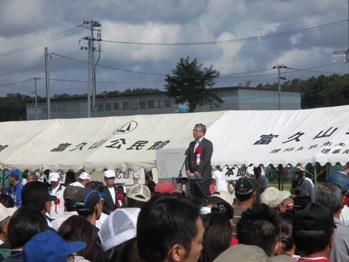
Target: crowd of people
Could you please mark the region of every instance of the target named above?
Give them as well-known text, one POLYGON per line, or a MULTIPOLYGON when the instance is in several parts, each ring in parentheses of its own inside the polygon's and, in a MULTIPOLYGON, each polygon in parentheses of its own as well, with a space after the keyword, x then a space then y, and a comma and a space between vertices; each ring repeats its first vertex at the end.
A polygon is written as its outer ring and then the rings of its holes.
POLYGON ((242 176, 232 185, 219 180, 224 180, 217 170, 212 171, 210 160, 213 148, 211 143, 203 137, 206 130, 204 125, 200 124, 194 126, 193 134, 195 139, 188 147, 186 160, 187 188, 183 191, 170 181, 162 181, 155 183, 150 177, 145 184, 135 184, 127 188, 123 185, 117 183, 115 170, 104 170, 104 183, 92 181, 90 174, 84 171, 75 174, 70 171, 69 177, 77 180, 66 179, 62 184, 61 175, 56 172, 48 172, 46 181, 38 181, 35 171, 21 173, 18 169, 7 170, 0 198, 0 261, 11 262, 18 261, 49 262, 82 261, 163 262, 178 262, 273 261, 320 261, 342 262, 349 261, 349 214, 348 209, 349 175, 345 173, 328 176, 326 181, 314 185, 311 179, 307 177, 305 168, 299 164, 296 169, 296 175, 290 190, 280 190, 269 185, 266 177, 261 174, 261 167, 255 167, 253 175, 242 176))

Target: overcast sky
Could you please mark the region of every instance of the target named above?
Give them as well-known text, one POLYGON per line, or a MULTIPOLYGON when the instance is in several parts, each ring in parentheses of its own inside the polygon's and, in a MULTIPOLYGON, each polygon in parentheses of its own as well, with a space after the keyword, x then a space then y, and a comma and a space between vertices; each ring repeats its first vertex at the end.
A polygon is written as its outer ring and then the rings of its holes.
MULTIPOLYGON (((342 0, 101 0, 0 0, 0 95, 18 92, 25 94, 33 94, 34 80, 26 81, 35 77, 44 77, 44 46, 48 47, 50 53, 55 53, 50 61, 50 77, 54 79, 83 81, 81 82, 51 80, 52 94, 66 93, 75 94, 87 93, 87 61, 87 50, 81 50, 78 43, 81 38, 88 36, 89 31, 79 26, 84 20, 94 19, 101 23, 102 39, 110 41, 140 43, 188 43, 184 45, 157 45, 113 43, 105 41, 101 42, 101 58, 97 67, 97 92, 117 90, 121 91, 127 88, 163 88, 165 75, 172 71, 181 57, 195 58, 206 67, 211 65, 221 73, 221 77, 216 86, 233 86, 250 81, 253 87, 260 82, 276 83, 277 77, 276 70, 271 68, 277 64, 283 64, 289 67, 284 76, 289 80, 296 78, 306 78, 324 73, 347 73, 349 66, 344 64, 332 64, 332 51, 348 48, 348 0, 342 0), (76 60, 71 60, 57 56, 62 55, 76 60)), ((38 80, 38 95, 44 95, 44 80, 38 80)))

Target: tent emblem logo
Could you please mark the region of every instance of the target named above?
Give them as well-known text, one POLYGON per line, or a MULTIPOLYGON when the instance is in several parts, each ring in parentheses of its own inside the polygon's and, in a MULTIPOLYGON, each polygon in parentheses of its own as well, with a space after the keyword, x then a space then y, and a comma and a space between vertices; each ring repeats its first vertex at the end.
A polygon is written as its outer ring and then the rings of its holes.
POLYGON ((131 132, 137 128, 138 124, 136 121, 132 120, 128 122, 125 125, 120 128, 117 129, 113 131, 113 135, 120 134, 130 133, 131 132))

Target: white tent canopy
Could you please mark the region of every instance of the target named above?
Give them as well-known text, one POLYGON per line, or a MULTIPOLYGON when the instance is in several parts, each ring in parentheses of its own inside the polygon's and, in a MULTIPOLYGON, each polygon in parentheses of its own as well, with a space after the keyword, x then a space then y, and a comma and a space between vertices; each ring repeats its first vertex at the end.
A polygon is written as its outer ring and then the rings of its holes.
POLYGON ((33 121, 7 122, 0 123, 0 165, 7 167, 53 169, 72 169, 77 170, 83 167, 87 170, 109 168, 150 168, 156 166, 155 150, 168 149, 186 148, 192 139, 192 129, 195 123, 204 123, 208 128, 206 137, 212 141, 214 145, 213 164, 221 164, 236 165, 262 164, 267 165, 307 163, 334 164, 338 162, 342 164, 348 163, 349 149, 349 106, 305 110, 275 111, 225 111, 200 113, 125 116, 83 119, 64 119, 33 121))

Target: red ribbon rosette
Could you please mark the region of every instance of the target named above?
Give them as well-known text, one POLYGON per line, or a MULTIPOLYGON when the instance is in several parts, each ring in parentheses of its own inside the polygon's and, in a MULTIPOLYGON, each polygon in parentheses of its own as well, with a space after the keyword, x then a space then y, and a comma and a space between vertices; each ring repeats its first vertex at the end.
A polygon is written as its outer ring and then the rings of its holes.
POLYGON ((203 150, 203 148, 199 146, 195 149, 195 150, 194 154, 197 155, 202 154, 203 150))
POLYGON ((56 205, 59 205, 60 203, 60 199, 58 198, 57 197, 54 201, 55 206, 56 205))

